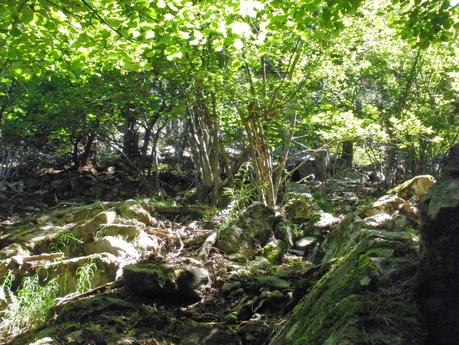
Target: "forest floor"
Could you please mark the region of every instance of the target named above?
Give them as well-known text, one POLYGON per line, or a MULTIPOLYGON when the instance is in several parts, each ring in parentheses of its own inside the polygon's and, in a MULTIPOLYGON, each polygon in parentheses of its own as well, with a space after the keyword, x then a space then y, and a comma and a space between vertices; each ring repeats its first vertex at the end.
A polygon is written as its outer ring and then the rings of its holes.
MULTIPOLYGON (((314 215, 308 214, 310 220, 297 227, 291 248, 279 248, 279 255, 273 253, 273 240, 253 257, 225 253, 217 244, 217 231, 228 215, 205 207, 181 205, 146 198, 116 202, 98 202, 87 205, 61 205, 57 208, 32 214, 17 221, 2 222, 0 272, 2 276, 14 271, 15 281, 4 297, 1 344, 165 344, 242 344, 253 345, 293 343, 271 339, 290 323, 293 308, 306 297, 326 287, 319 286, 336 272, 344 277, 355 273, 343 271, 339 263, 347 260, 347 254, 364 243, 370 243, 357 261, 368 256, 378 264, 389 258, 391 265, 384 264, 377 274, 368 272, 356 277, 359 288, 343 287, 350 294, 388 294, 383 304, 404 298, 403 308, 390 312, 379 311, 385 323, 377 328, 355 310, 355 315, 345 316, 359 319, 365 334, 372 338, 361 344, 417 344, 422 334, 410 292, 416 267, 418 241, 416 206, 398 197, 382 204, 367 194, 373 190, 356 180, 345 178, 333 182, 324 198, 315 200, 314 215), (29 305, 36 302, 20 300, 19 281, 36 276, 43 285, 57 280, 59 286, 53 295, 55 299, 48 310, 38 312, 29 305), (400 334, 389 336, 383 341, 378 337, 385 326, 396 332, 395 322, 401 324, 400 334), (155 273, 158 267, 172 267, 175 275, 171 277, 155 273), (179 286, 182 275, 188 277, 183 286, 179 286), (89 282, 82 291, 84 278, 89 282)), ((295 221, 293 214, 305 206, 296 204, 289 213, 286 205, 280 212, 295 221)), ((323 330, 323 335, 333 329, 330 339, 343 330, 334 326, 323 330)), ((353 336, 362 338, 360 329, 353 336)), ((335 315, 322 316, 334 319, 335 315)))

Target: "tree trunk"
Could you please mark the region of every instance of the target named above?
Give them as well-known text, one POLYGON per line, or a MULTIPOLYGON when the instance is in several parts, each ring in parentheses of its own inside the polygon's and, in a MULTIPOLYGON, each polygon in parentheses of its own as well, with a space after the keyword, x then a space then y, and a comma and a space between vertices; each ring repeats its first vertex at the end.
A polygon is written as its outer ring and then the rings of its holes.
POLYGON ((139 155, 139 151, 138 142, 139 137, 137 127, 137 120, 128 108, 127 108, 122 112, 126 120, 125 123, 125 127, 123 141, 123 152, 126 157, 132 162, 136 161, 139 155))
POLYGON ((395 183, 396 176, 397 154, 397 148, 394 143, 390 143, 385 146, 384 151, 385 149, 383 160, 384 164, 384 168, 385 182, 386 187, 393 187, 395 183))
POLYGON ((198 87, 195 91, 194 104, 189 106, 188 110, 190 121, 190 129, 191 147, 193 154, 193 158, 202 188, 202 202, 210 202, 215 205, 219 203, 221 186, 220 151, 221 145, 219 135, 219 126, 218 115, 216 112, 216 100, 211 93, 211 105, 210 109, 206 101, 203 91, 198 87))
POLYGON ((248 115, 246 118, 241 112, 241 119, 244 125, 248 137, 251 159, 255 170, 256 182, 260 188, 259 191, 260 198, 263 203, 269 207, 274 207, 276 202, 275 191, 273 180, 273 170, 270 152, 264 140, 264 132, 259 122, 255 113, 253 104, 249 104, 248 109, 248 115))
POLYGON ((93 145, 95 137, 95 134, 90 134, 88 137, 86 142, 84 148, 83 152, 79 161, 80 167, 84 167, 88 162, 89 157, 90 157, 92 145, 93 145))
POLYGON ((353 142, 351 141, 344 141, 342 144, 342 157, 341 157, 345 165, 345 168, 352 168, 353 164, 353 156, 354 152, 353 147, 353 142))
POLYGON ((80 167, 79 150, 78 143, 79 145, 79 139, 75 138, 72 143, 72 156, 73 168, 72 166, 71 170, 76 170, 80 167))

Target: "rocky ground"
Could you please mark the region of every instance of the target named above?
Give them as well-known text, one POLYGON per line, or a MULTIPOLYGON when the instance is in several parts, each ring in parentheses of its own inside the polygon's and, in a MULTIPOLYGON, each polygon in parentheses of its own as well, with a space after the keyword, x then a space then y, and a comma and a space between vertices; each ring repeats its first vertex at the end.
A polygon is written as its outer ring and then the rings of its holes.
POLYGON ((348 177, 330 181, 324 198, 310 192, 314 187, 307 184, 293 184, 288 188, 282 208, 275 211, 255 202, 239 215, 217 212, 209 208, 166 203, 151 199, 141 199, 118 202, 101 202, 80 206, 64 206, 23 219, 20 223, 3 222, 0 238, 0 276, 14 275, 11 291, 3 287, 3 320, 1 326, 2 344, 245 344, 249 345, 326 344, 420 344, 424 334, 413 298, 413 291, 419 253, 419 214, 417 203, 435 181, 431 176, 421 176, 408 181, 379 198, 367 198, 367 186, 359 179, 348 177), (35 275, 43 285, 51 281, 58 282, 57 302, 50 311, 49 318, 32 329, 17 329, 7 322, 5 315, 24 279, 35 275), (82 292, 82 277, 90 281, 82 292))

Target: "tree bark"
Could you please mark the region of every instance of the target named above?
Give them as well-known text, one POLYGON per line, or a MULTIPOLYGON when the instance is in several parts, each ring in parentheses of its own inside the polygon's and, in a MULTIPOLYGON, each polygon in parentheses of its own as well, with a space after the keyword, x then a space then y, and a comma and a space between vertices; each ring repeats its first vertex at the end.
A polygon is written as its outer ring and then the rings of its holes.
POLYGON ((354 152, 353 147, 353 142, 351 141, 344 141, 342 144, 342 157, 341 157, 344 163, 346 168, 352 168, 353 164, 353 156, 354 152))

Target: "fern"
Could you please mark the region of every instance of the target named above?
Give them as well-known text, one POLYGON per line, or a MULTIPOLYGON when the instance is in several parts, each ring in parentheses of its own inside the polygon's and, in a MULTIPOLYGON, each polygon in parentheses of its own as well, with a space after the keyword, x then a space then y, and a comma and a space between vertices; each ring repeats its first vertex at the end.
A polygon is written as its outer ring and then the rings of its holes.
POLYGON ((236 176, 236 183, 239 188, 226 188, 224 191, 224 195, 230 198, 230 202, 225 212, 227 215, 223 224, 227 224, 235 220, 245 208, 249 206, 252 202, 256 200, 259 192, 263 190, 267 186, 256 184, 253 180, 253 165, 249 162, 247 162, 241 166, 236 176))

